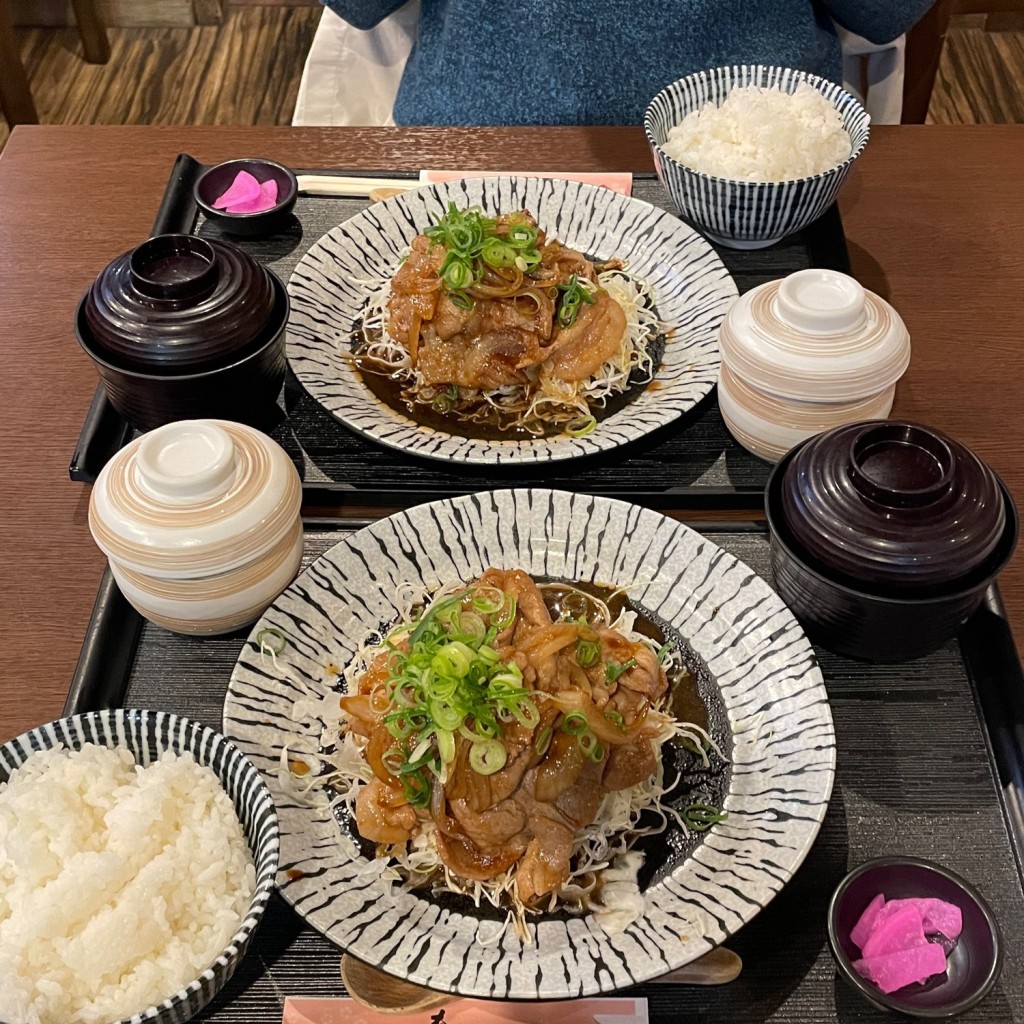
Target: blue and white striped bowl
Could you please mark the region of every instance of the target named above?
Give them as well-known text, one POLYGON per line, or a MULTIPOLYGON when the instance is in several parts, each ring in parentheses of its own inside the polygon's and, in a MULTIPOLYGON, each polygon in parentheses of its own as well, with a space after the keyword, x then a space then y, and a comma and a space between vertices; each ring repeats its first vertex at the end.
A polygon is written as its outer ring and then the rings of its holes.
POLYGON ((181 716, 150 710, 117 709, 92 712, 64 718, 31 730, 0 746, 0 783, 8 780, 13 772, 35 751, 56 748, 78 749, 88 743, 129 749, 138 764, 148 765, 168 749, 177 753, 190 752, 198 764, 211 768, 232 801, 252 855, 256 872, 256 884, 247 913, 226 948, 196 979, 161 1002, 124 1019, 118 1024, 182 1024, 201 1010, 233 975, 248 947, 275 886, 279 855, 279 828, 273 798, 258 771, 241 751, 221 733, 181 716))
POLYGON ((786 68, 744 64, 699 72, 672 83, 656 95, 645 112, 644 125, 660 180, 683 217, 713 241, 735 248, 759 248, 773 243, 813 222, 833 203, 854 161, 868 144, 870 117, 857 99, 832 82, 804 72, 786 68), (751 85, 780 88, 791 93, 802 80, 816 89, 835 106, 852 141, 852 154, 842 163, 828 171, 813 176, 781 182, 754 182, 724 179, 693 170, 668 156, 662 148, 670 130, 688 114, 710 103, 720 105, 732 88, 751 85))

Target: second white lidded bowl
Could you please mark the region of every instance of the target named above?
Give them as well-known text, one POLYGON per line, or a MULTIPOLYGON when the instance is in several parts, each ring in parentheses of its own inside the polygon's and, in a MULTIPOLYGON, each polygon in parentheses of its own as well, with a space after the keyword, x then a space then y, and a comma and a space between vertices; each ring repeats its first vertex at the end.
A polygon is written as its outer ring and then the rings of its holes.
POLYGON ((229 632, 253 622, 296 575, 302 556, 301 481, 292 460, 276 442, 252 427, 221 420, 188 420, 172 423, 140 436, 115 455, 99 474, 90 499, 89 523, 93 538, 109 559, 111 570, 123 594, 143 616, 175 632, 209 634, 229 632))
POLYGON ((896 384, 910 362, 910 338, 904 323, 892 306, 844 273, 825 269, 808 269, 752 289, 734 302, 719 331, 722 365, 718 387, 722 418, 739 443, 758 456, 774 463, 805 438, 848 422, 887 416, 891 410, 896 384))

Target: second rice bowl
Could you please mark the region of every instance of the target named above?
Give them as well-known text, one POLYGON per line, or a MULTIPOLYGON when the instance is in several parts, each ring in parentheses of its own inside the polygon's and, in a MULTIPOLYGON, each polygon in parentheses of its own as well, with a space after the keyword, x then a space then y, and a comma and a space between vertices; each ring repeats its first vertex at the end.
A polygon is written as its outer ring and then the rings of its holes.
POLYGON ((652 99, 645 113, 644 125, 658 175, 683 218, 692 223, 712 241, 733 248, 748 249, 766 247, 803 228, 821 216, 835 200, 853 164, 868 142, 870 118, 858 100, 837 85, 817 76, 788 68, 759 65, 737 65, 698 72, 670 84, 652 99), (664 148, 670 132, 688 115, 710 104, 720 105, 733 89, 754 86, 791 93, 804 82, 825 97, 836 108, 851 144, 850 156, 836 166, 819 174, 782 181, 745 181, 713 176, 684 165, 667 154, 664 148))

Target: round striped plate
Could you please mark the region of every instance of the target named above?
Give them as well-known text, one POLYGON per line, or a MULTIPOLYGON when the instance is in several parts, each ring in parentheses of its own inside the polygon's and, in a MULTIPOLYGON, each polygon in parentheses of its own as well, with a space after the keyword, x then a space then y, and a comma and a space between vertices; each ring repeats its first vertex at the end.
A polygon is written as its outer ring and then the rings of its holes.
POLYGON ((736 287, 712 246, 687 224, 645 202, 592 185, 546 178, 497 177, 459 180, 417 189, 375 204, 329 232, 311 247, 294 271, 288 286, 292 304, 287 343, 289 364, 310 395, 348 427, 386 445, 420 456, 476 464, 520 464, 569 459, 617 448, 679 418, 710 392, 717 379, 719 360, 717 331, 727 309, 738 293, 736 287), (413 238, 445 213, 449 201, 463 208, 476 205, 492 216, 526 208, 548 235, 596 259, 622 258, 633 276, 649 282, 660 319, 668 326, 664 357, 656 375, 657 388, 642 389, 624 408, 602 420, 594 431, 581 439, 565 435, 527 440, 482 440, 438 432, 391 408, 372 393, 350 362, 351 334, 368 298, 368 282, 392 275, 413 238))
POLYGON ((833 723, 823 681, 810 644, 783 602, 751 569, 689 528, 654 512, 615 500, 544 490, 495 491, 423 505, 383 520, 345 539, 307 568, 253 629, 279 629, 289 641, 275 663, 245 646, 231 678, 224 709, 224 730, 267 776, 281 818, 282 850, 279 883, 283 895, 308 922, 361 960, 416 983, 466 996, 522 1000, 572 997, 619 990, 681 966, 722 942, 753 917, 785 886, 812 846, 827 808, 836 765, 833 723), (507 929, 497 937, 505 914, 476 908, 468 898, 393 891, 360 848, 352 822, 319 813, 280 784, 276 773, 284 751, 316 754, 324 726, 317 709, 337 707, 331 666, 344 666, 372 632, 395 620, 401 584, 432 589, 445 582, 470 580, 489 566, 526 569, 531 575, 625 586, 633 602, 676 631, 707 670, 712 700, 721 710, 717 736, 730 756, 724 795, 725 820, 688 846, 671 834, 659 844, 665 861, 645 885, 643 916, 619 935, 607 934, 592 916, 541 915, 531 919, 527 943, 507 929))

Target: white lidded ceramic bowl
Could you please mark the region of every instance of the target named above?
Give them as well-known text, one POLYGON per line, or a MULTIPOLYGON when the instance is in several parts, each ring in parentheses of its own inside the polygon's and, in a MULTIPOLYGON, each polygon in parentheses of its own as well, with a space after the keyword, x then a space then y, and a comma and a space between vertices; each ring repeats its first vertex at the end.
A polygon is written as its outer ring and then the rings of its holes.
POLYGON ((758 456, 774 463, 805 438, 847 423, 887 417, 892 408, 896 384, 910 362, 910 338, 902 319, 889 304, 845 274, 825 269, 809 269, 760 286, 739 297, 727 314, 719 334, 722 363, 718 385, 719 403, 725 423, 738 442, 758 456))
POLYGON ((644 125, 659 178, 682 216, 713 241, 736 249, 765 247, 803 228, 822 215, 834 201, 853 164, 866 145, 870 134, 870 117, 858 100, 838 85, 814 75, 789 68, 758 65, 723 66, 693 74, 669 84, 654 97, 645 111, 644 125), (793 180, 762 182, 728 179, 700 172, 677 161, 663 151, 670 131, 688 115, 711 103, 719 107, 733 88, 755 85, 792 93, 802 81, 818 91, 835 107, 851 140, 851 154, 847 159, 825 172, 793 180))
POLYGON ((99 474, 90 499, 89 523, 93 538, 109 559, 111 571, 125 597, 144 617, 177 633, 221 634, 253 623, 296 575, 302 557, 301 482, 292 460, 277 443, 253 427, 222 420, 187 420, 168 424, 138 438, 116 454, 99 474))

